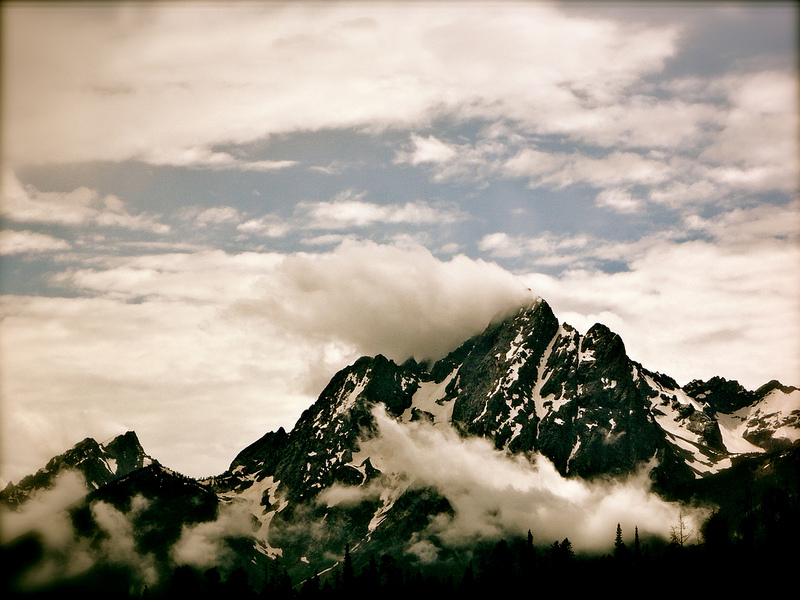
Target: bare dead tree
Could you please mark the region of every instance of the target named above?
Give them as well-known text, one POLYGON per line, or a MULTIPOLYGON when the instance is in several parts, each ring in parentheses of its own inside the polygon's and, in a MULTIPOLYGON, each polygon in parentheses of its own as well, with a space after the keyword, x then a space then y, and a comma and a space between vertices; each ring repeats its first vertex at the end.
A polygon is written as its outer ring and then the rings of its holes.
POLYGON ((676 544, 682 548, 687 543, 694 532, 690 530, 685 520, 682 511, 679 515, 678 525, 671 527, 671 542, 676 544))

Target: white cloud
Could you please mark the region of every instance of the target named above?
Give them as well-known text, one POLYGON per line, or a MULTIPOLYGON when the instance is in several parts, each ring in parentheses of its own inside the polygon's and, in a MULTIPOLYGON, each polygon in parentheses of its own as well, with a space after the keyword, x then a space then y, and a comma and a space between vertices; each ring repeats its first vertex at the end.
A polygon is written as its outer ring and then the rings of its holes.
POLYGON ((702 153, 704 157, 723 163, 732 163, 738 166, 758 166, 776 164, 791 169, 791 174, 796 172, 796 158, 798 154, 798 142, 795 134, 798 124, 798 95, 796 74, 774 71, 756 71, 749 73, 730 75, 723 80, 731 106, 722 124, 724 128, 720 135, 714 138, 714 143, 702 153))
POLYGON ((323 341, 345 342, 365 354, 381 354, 401 361, 412 355, 419 359, 440 357, 471 334, 481 331, 497 314, 520 305, 528 294, 523 285, 509 273, 493 264, 457 256, 446 262, 439 261, 427 250, 418 246, 400 248, 365 242, 345 242, 330 253, 323 255, 292 255, 283 260, 270 277, 262 280, 256 297, 236 304, 242 313, 278 323, 298 334, 323 341))
MULTIPOLYGON (((291 426, 322 388, 309 382, 331 376, 354 356, 332 364, 324 359, 325 348, 281 330, 280 324, 231 321, 220 314, 230 291, 219 285, 220 299, 212 300, 214 289, 182 295, 169 290, 175 278, 167 276, 159 297, 135 301, 136 279, 123 272, 113 284, 134 288, 110 298, 3 298, 3 334, 0 345, 3 362, 2 385, 4 395, 2 429, 3 478, 14 481, 32 472, 85 437, 104 439, 131 429, 137 431, 144 447, 166 465, 197 477, 222 473, 237 452, 269 430, 291 426), (175 423, 181 423, 181 434, 175 432, 175 423)), ((214 270, 195 276, 198 283, 214 276, 214 270)))
POLYGON ((420 149, 417 135, 412 137, 413 150, 400 150, 395 157, 395 162, 426 166, 433 174, 434 180, 439 182, 457 180, 480 182, 500 170, 500 166, 510 150, 507 140, 500 138, 481 138, 475 144, 463 143, 446 145, 436 139, 434 148, 430 137, 420 149))
POLYGON ((619 213, 634 213, 639 211, 642 206, 642 201, 632 196, 631 193, 623 189, 606 189, 599 193, 596 198, 596 202, 598 206, 607 207, 619 213))
POLYGON ((273 215, 265 215, 261 217, 250 219, 237 225, 237 229, 243 233, 249 234, 262 235, 271 238, 279 238, 288 234, 291 230, 290 224, 273 215))
POLYGON ((648 235, 631 242, 615 242, 578 235, 556 235, 546 232, 535 237, 514 236, 499 231, 482 237, 478 248, 493 257, 515 259, 529 266, 520 268, 520 275, 536 294, 546 298, 560 318, 584 331, 596 322, 605 323, 622 336, 633 359, 685 382, 719 375, 739 381, 753 389, 774 378, 794 386, 800 369, 800 312, 796 298, 800 287, 800 208, 796 201, 782 206, 761 205, 734 209, 709 219, 689 212, 678 227, 648 235), (627 265, 624 271, 608 273, 598 269, 598 261, 611 261, 627 265), (563 270, 558 277, 531 272, 534 267, 559 266, 563 270))
POLYGON ((430 163, 440 163, 445 162, 455 157, 456 151, 450 146, 433 136, 428 136, 424 138, 418 135, 412 135, 411 140, 413 148, 408 155, 402 157, 403 161, 407 161, 414 165, 430 163))
POLYGON ((156 584, 158 576, 154 556, 138 552, 131 519, 147 507, 147 501, 141 496, 132 498, 130 511, 125 514, 106 502, 97 502, 91 505, 92 517, 101 533, 97 540, 92 541, 79 535, 68 511, 84 499, 87 493, 87 486, 82 474, 76 471, 68 471, 58 475, 50 488, 37 492, 15 511, 0 508, 3 538, 5 542, 27 533, 36 533, 42 543, 42 552, 34 565, 20 575, 19 591, 35 593, 61 581, 81 575, 100 562, 128 567, 141 586, 156 584))
POLYGON ((335 372, 362 355, 382 353, 396 359, 441 355, 484 328, 496 314, 520 304, 528 292, 520 281, 495 265, 458 256, 443 263, 419 246, 401 248, 349 242, 326 254, 291 255, 205 251, 108 258, 89 267, 67 271, 58 276, 57 283, 81 294, 77 297, 3 297, 2 380, 5 403, 2 424, 3 476, 12 480, 33 471, 83 437, 111 436, 134 428, 147 451, 172 468, 196 476, 219 474, 239 450, 269 430, 292 426, 335 372), (185 424, 180 439, 175 439, 174 422, 185 424))
POLYGON ((308 222, 306 227, 314 229, 331 229, 362 228, 377 224, 401 224, 414 225, 452 223, 466 219, 467 215, 455 206, 429 203, 421 201, 385 205, 362 201, 365 194, 346 191, 330 201, 299 203, 295 212, 308 222))
POLYGON ((50 488, 36 492, 17 510, 13 511, 4 507, 0 509, 2 516, 0 523, 2 530, 2 539, 6 542, 28 533, 35 532, 41 535, 45 546, 63 547, 71 542, 73 534, 71 523, 63 512, 80 502, 87 495, 87 487, 84 477, 76 471, 66 471, 55 478, 50 488))
MULTIPOLYGON (((434 487, 448 499, 456 514, 438 516, 415 541, 422 544, 432 537, 451 547, 467 545, 478 539, 499 539, 510 535, 523 536, 530 529, 537 543, 548 545, 567 536, 577 550, 607 551, 612 544, 617 523, 630 533, 637 525, 641 532, 669 538, 670 528, 676 524, 681 513, 686 512, 699 519, 704 515, 700 512, 694 513, 677 504, 668 503, 649 491, 646 471, 613 483, 600 480, 592 482, 561 476, 547 459, 534 453, 530 458, 520 455, 512 456, 493 447, 491 441, 481 438, 462 438, 451 428, 416 422, 402 424, 387 416, 384 410, 375 409, 380 435, 362 444, 361 452, 384 474, 402 474, 410 486, 434 487)), ((422 548, 428 558, 435 558, 435 547, 422 548)))
POLYGON ((216 206, 204 210, 198 214, 195 220, 197 224, 201 226, 214 225, 225 223, 239 223, 241 219, 240 211, 236 208, 231 206, 216 206))
POLYGON ((297 161, 289 160, 272 161, 268 160, 248 160, 236 157, 228 153, 215 151, 200 147, 187 148, 189 149, 171 148, 157 148, 150 151, 146 158, 150 162, 161 165, 166 165, 199 169, 234 169, 244 171, 259 171, 266 172, 275 171, 297 165, 297 161))
POLYGON ((660 99, 653 95, 634 95, 630 97, 618 97, 612 102, 581 114, 571 115, 563 120, 557 120, 549 125, 551 133, 566 134, 577 142, 609 148, 654 148, 672 151, 692 149, 705 143, 724 116, 724 112, 712 104, 700 101, 686 101, 679 98, 660 99))
POLYGON ((70 249, 70 244, 64 240, 49 235, 28 231, 22 231, 2 230, 0 233, 0 254, 5 255, 45 252, 51 252, 70 249))
POLYGON ((532 261, 536 264, 565 264, 574 265, 580 260, 593 254, 596 249, 596 244, 590 244, 590 239, 584 235, 556 235, 549 232, 545 232, 535 237, 521 236, 511 236, 503 232, 497 232, 485 235, 477 244, 480 250, 498 258, 519 258, 524 257, 532 261))
POLYGON ((159 222, 157 217, 145 213, 131 214, 125 210, 124 202, 116 196, 112 195, 101 196, 96 190, 80 187, 70 192, 42 192, 31 186, 23 186, 14 174, 7 168, 3 181, 3 199, 0 210, 5 218, 15 222, 56 224, 76 227, 89 224, 105 227, 118 227, 134 230, 149 231, 160 234, 168 233, 171 228, 167 225, 159 222))
POLYGON ((251 506, 247 503, 235 503, 221 506, 217 519, 211 521, 203 522, 188 526, 184 525, 180 537, 170 550, 170 556, 176 565, 188 565, 200 569, 208 569, 225 563, 226 559, 231 558, 232 550, 226 544, 226 538, 235 537, 252 536, 257 533, 253 520, 253 515, 257 510, 258 506, 251 506))
POLYGON ((603 188, 624 185, 654 185, 666 181, 673 170, 665 161, 644 156, 634 152, 612 152, 600 158, 591 157, 577 152, 569 154, 563 153, 545 153, 536 150, 524 149, 504 165, 503 169, 509 175, 529 178, 531 187, 543 185, 561 188, 581 183, 603 188))
POLYGON ((681 244, 655 243, 629 262, 629 270, 611 274, 591 270, 571 271, 558 278, 533 273, 525 278, 529 285, 549 301, 560 318, 584 331, 595 322, 603 322, 622 336, 631 357, 648 368, 668 374, 684 384, 695 378, 707 379, 717 375, 737 380, 752 390, 774 378, 790 385, 797 385, 797 374, 800 370, 800 312, 797 305, 797 291, 800 287, 797 266, 800 262, 800 251, 795 243, 776 242, 724 247, 700 241, 681 244))
MULTIPOLYGON (((622 24, 610 20, 568 17, 552 5, 359 5, 289 4, 256 6, 135 5, 64 8, 4 7, 6 99, 3 152, 15 163, 29 162, 139 159, 159 164, 247 168, 278 168, 291 165, 286 161, 250 163, 213 148, 222 144, 243 143, 281 132, 355 126, 424 125, 436 114, 448 112, 464 117, 502 117, 525 123, 532 131, 545 132, 555 124, 563 132, 599 106, 613 103, 624 89, 643 75, 658 71, 676 50, 678 28, 622 24), (371 25, 353 27, 354 18, 371 25)), ((430 141, 427 158, 441 159, 443 148, 434 149, 430 141)))

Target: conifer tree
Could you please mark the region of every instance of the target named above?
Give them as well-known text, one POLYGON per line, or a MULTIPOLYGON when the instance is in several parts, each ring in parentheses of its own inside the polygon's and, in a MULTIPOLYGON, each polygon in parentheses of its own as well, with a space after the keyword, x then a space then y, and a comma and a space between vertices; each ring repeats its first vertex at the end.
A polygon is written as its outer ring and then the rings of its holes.
POLYGON ((626 554, 627 549, 622 539, 622 532, 621 525, 618 523, 616 528, 614 556, 619 559, 623 558, 626 554))
POLYGON ((350 554, 349 544, 346 544, 343 566, 343 579, 342 584, 345 591, 349 591, 353 588, 355 577, 354 569, 352 564, 352 560, 350 554))

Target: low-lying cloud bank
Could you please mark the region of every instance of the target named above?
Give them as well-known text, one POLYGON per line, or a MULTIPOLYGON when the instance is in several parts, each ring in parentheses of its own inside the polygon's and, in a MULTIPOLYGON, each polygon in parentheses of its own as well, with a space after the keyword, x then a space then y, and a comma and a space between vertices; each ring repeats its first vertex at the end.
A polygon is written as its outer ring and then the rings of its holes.
MULTIPOLYGON (((638 528, 641 537, 656 536, 669 540, 673 529, 683 519, 689 530, 696 532, 707 515, 704 511, 665 501, 649 490, 648 467, 625 479, 591 481, 562 477, 545 457, 537 454, 530 458, 498 451, 486 438, 460 437, 452 428, 436 426, 423 422, 401 423, 391 418, 382 410, 376 409, 375 415, 381 435, 363 444, 362 451, 381 472, 400 474, 415 487, 433 487, 449 500, 455 515, 438 515, 414 542, 413 550, 429 560, 435 556, 434 538, 448 547, 463 547, 480 540, 496 540, 510 536, 525 536, 529 529, 537 544, 547 544, 568 537, 577 551, 606 552, 613 544, 617 523, 632 541, 634 529, 638 528)), ((333 489, 322 498, 331 503, 356 501, 355 489, 333 489)), ((376 489, 365 489, 364 495, 370 497, 376 495, 376 489)))
MULTIPOLYGON (((365 487, 335 486, 322 493, 318 501, 330 505, 353 505, 365 500, 375 500, 394 485, 412 488, 434 488, 450 502, 454 512, 436 515, 425 529, 413 535, 405 548, 424 562, 436 561, 440 547, 467 548, 478 542, 526 535, 531 530, 535 543, 545 545, 568 538, 577 552, 608 552, 612 547, 617 524, 621 525, 626 543, 631 543, 635 527, 643 540, 653 536, 668 540, 680 519, 695 536, 708 513, 703 510, 665 501, 650 491, 647 467, 625 479, 586 480, 562 477, 544 456, 510 455, 494 448, 489 439, 459 436, 452 427, 421 422, 400 423, 379 407, 374 412, 380 434, 362 445, 362 451, 385 476, 365 487)), ((153 555, 141 553, 136 544, 136 519, 150 504, 145 497, 135 497, 126 513, 104 502, 93 502, 90 515, 102 533, 94 542, 77 534, 66 510, 83 500, 87 490, 81 475, 71 472, 61 475, 54 487, 32 498, 17 512, 2 511, 3 543, 30 532, 41 540, 43 556, 22 578, 20 588, 32 590, 83 574, 100 565, 115 565, 125 569, 133 586, 158 584, 159 570, 153 555)), ((230 566, 232 555, 227 539, 251 536, 268 545, 268 527, 256 527, 253 517, 263 510, 256 496, 222 505, 215 520, 186 526, 167 553, 173 564, 205 569, 230 566)), ((302 521, 292 523, 293 535, 326 540, 325 522, 302 521)))
POLYGON ((130 576, 130 582, 141 587, 156 583, 158 574, 154 556, 140 553, 137 548, 133 519, 148 507, 148 500, 140 496, 132 499, 130 512, 124 513, 106 502, 96 502, 91 505, 91 515, 101 534, 94 541, 78 535, 68 510, 82 501, 88 491, 83 475, 75 471, 67 471, 58 476, 50 489, 40 491, 15 511, 1 509, 2 544, 13 543, 25 535, 39 540, 42 555, 22 573, 8 573, 11 578, 19 578, 15 583, 19 592, 37 591, 59 582, 81 577, 98 565, 123 567, 130 576))

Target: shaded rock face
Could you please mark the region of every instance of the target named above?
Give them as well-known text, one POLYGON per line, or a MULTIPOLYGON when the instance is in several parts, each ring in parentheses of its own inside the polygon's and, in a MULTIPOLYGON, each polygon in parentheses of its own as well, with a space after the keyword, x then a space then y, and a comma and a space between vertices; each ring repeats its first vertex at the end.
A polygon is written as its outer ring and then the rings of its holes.
POLYGON ((153 463, 152 459, 145 453, 135 433, 130 431, 102 445, 90 437, 85 439, 66 452, 53 458, 38 472, 23 478, 17 485, 9 484, 0 494, 0 503, 11 508, 15 508, 37 490, 50 488, 61 473, 73 470, 82 474, 87 484, 87 491, 98 489, 115 480, 153 463))
POLYGON ((383 356, 363 357, 336 374, 291 430, 271 431, 241 451, 224 474, 196 482, 163 468, 145 454, 132 431, 103 445, 89 438, 50 462, 43 470, 2 492, 2 501, 13 509, 36 489, 47 488, 60 471, 78 468, 85 476, 90 492, 87 502, 107 501, 123 512, 129 511, 134 494, 149 499, 148 508, 135 518, 147 536, 138 543, 168 560, 156 540, 178 540, 185 526, 214 520, 230 506, 250 506, 255 533, 230 542, 241 565, 256 571, 276 556, 297 567, 302 577, 331 567, 349 546, 357 556, 406 550, 432 523, 454 518, 456 508, 440 489, 412 484, 400 473, 381 473, 381 462, 366 449, 381 436, 375 409, 402 423, 423 422, 461 436, 484 438, 496 449, 520 459, 543 454, 563 477, 610 478, 631 474, 647 464, 653 488, 667 497, 687 497, 699 489, 713 489, 712 478, 735 470, 741 456, 754 465, 764 450, 796 449, 800 430, 800 390, 772 382, 753 392, 723 378, 692 382, 683 388, 668 376, 649 371, 628 357, 622 338, 601 324, 594 325, 584 335, 556 318, 548 304, 540 299, 488 327, 434 364, 421 364, 411 359, 399 365, 383 356), (347 501, 328 502, 331 492, 347 490, 347 501))
MULTIPOLYGON (((453 515, 453 507, 437 490, 392 483, 380 498, 368 494, 370 482, 393 475, 376 470, 361 449, 379 433, 373 410, 382 406, 391 417, 403 422, 425 421, 435 426, 450 427, 463 436, 483 437, 504 452, 524 456, 539 453, 547 457, 564 477, 615 477, 633 473, 649 463, 653 488, 667 496, 685 495, 695 481, 728 467, 735 452, 728 450, 718 418, 732 411, 749 411, 771 393, 794 394, 794 388, 768 386, 754 394, 731 381, 694 382, 684 390, 667 375, 651 372, 628 357, 622 339, 604 325, 594 325, 584 336, 567 324, 560 324, 547 303, 539 299, 502 321, 496 322, 436 363, 424 365, 411 360, 399 365, 382 356, 363 357, 337 374, 289 434, 281 431, 266 437, 244 451, 232 464, 232 472, 257 473, 260 479, 272 482, 261 503, 271 511, 270 539, 287 556, 312 562, 323 559, 310 548, 326 546, 341 555, 347 542, 364 555, 409 546, 432 521, 453 515), (359 503, 328 506, 322 494, 337 484, 366 491, 359 503), (283 498, 281 507, 268 498, 283 498), (307 532, 314 531, 324 538, 315 538, 307 532)), ((765 418, 757 422, 749 412, 751 439, 760 437, 765 418)))
POLYGON ((440 406, 451 406, 449 424, 464 436, 479 436, 490 439, 496 447, 514 453, 540 452, 550 459, 561 473, 587 477, 628 473, 660 453, 671 451, 648 409, 655 392, 640 375, 642 369, 628 358, 621 338, 600 324, 583 336, 567 325, 560 325, 548 304, 539 300, 505 320, 491 326, 427 369, 411 360, 400 366, 382 356, 364 357, 335 375, 316 402, 302 414, 292 432, 272 432, 239 454, 230 467, 241 476, 253 473, 279 481, 291 501, 307 500, 334 483, 363 483, 367 476, 364 467, 351 463, 362 442, 377 433, 372 411, 380 404, 396 419, 408 411, 409 420, 433 420, 432 414, 412 405, 421 384, 446 384, 443 396, 437 401, 440 406))
POLYGON ((459 369, 459 375, 449 392, 454 396, 453 423, 463 435, 478 435, 491 438, 497 447, 516 452, 539 451, 551 460, 562 474, 573 473, 584 477, 629 472, 656 454, 659 446, 654 424, 647 414, 649 388, 636 384, 634 364, 627 357, 622 339, 604 326, 596 325, 583 336, 569 326, 561 326, 546 302, 538 302, 510 319, 491 328, 467 344, 469 349, 459 369))
MULTIPOLYGON (((593 326, 585 335, 558 321, 547 302, 538 299, 507 318, 491 325, 432 366, 410 360, 399 365, 382 356, 363 357, 334 376, 313 405, 303 413, 293 430, 269 433, 239 454, 226 475, 216 479, 232 490, 249 476, 262 480, 270 476, 290 502, 308 501, 335 483, 361 485, 376 475, 373 465, 352 462, 362 443, 378 433, 372 410, 382 405, 392 417, 402 420, 445 421, 463 436, 478 436, 491 440, 496 448, 519 454, 538 452, 548 458, 562 475, 587 478, 630 474, 646 463, 656 461, 651 476, 655 483, 664 487, 691 480, 723 467, 732 454, 725 446, 717 415, 743 411, 773 394, 795 394, 797 390, 773 382, 752 393, 737 384, 717 377, 707 382, 695 381, 683 388, 668 376, 648 371, 628 357, 622 338, 600 323, 593 326), (415 405, 421 387, 434 385, 443 389, 432 406, 415 405)), ((762 411, 749 416, 747 434, 755 450, 772 447, 769 413, 762 411)), ((799 428, 790 416, 780 423, 799 428)))
POLYGON ((707 381, 694 380, 686 385, 684 389, 688 395, 705 403, 712 412, 732 413, 758 400, 758 394, 747 390, 736 381, 729 381, 719 377, 714 377, 707 381))

